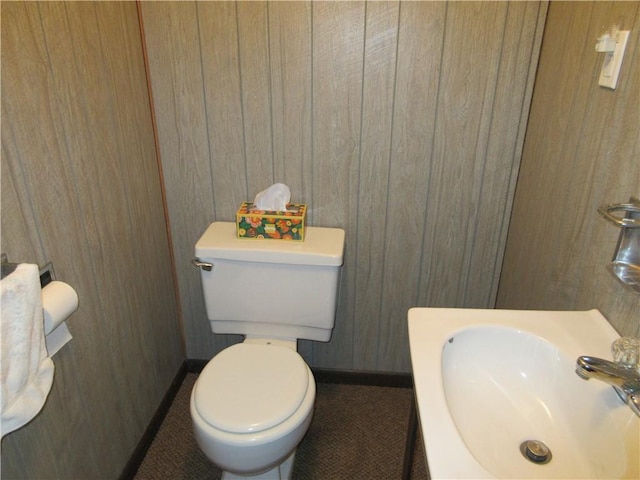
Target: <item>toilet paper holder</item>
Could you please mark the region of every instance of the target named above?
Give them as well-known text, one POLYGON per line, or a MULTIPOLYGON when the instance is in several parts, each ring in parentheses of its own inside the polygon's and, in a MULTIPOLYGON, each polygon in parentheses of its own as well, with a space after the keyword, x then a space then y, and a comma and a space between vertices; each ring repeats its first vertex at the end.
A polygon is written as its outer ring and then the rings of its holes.
POLYGON ((56 280, 55 272, 53 266, 51 262, 47 264, 39 270, 40 282, 41 288, 43 288, 51 282, 56 280))
POLYGON ((1 273, 1 278, 3 279, 10 274, 17 268, 18 264, 8 262, 8 258, 6 253, 1 253, 0 257, 1 273))
MULTIPOLYGON (((66 324, 66 318, 70 315, 75 312, 78 306, 78 299, 77 294, 72 287, 61 282, 56 281, 56 277, 53 265, 50 261, 43 267, 39 269, 39 276, 40 284, 43 294, 43 315, 45 339, 50 358, 57 353, 61 348, 73 338, 66 324), (71 308, 66 305, 62 305, 63 311, 61 317, 61 305, 59 305, 46 304, 46 298, 51 299, 51 295, 55 296, 60 295, 61 288, 66 302, 69 302, 69 293, 76 298, 71 300, 71 308), (49 310, 47 305, 54 306, 55 313, 49 310), (45 288, 50 285, 49 289, 45 288)), ((16 269, 19 264, 9 262, 7 254, 3 253, 0 256, 1 270, 2 278, 10 274, 16 269)))
POLYGON ((598 213, 604 217, 607 221, 621 229, 612 261, 607 265, 607 269, 623 284, 633 290, 640 293, 640 199, 632 196, 627 203, 605 205, 598 207, 598 213), (623 212, 624 216, 614 215, 618 212, 623 212))

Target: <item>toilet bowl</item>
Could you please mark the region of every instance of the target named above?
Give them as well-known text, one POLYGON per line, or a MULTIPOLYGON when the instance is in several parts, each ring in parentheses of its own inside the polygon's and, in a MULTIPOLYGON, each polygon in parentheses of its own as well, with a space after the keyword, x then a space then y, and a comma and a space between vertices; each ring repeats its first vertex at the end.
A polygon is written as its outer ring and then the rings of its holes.
POLYGON ((220 352, 204 368, 192 391, 190 406, 196 440, 200 448, 211 461, 225 471, 224 479, 243 477, 279 479, 289 478, 296 448, 306 432, 311 421, 315 396, 315 382, 311 371, 300 355, 295 351, 295 342, 278 339, 247 339, 244 343, 233 345, 220 352))

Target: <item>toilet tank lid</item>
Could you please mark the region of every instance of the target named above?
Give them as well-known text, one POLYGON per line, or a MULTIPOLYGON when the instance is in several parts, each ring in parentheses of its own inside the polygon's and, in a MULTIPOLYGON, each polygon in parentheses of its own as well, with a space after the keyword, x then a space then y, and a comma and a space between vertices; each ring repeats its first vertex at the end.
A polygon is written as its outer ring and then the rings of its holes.
POLYGON ((207 259, 216 259, 306 265, 339 266, 343 263, 345 236, 344 230, 338 228, 318 227, 306 227, 305 241, 297 241, 262 239, 238 239, 236 235, 236 224, 231 222, 214 222, 207 229, 195 245, 195 255, 202 260, 207 259))

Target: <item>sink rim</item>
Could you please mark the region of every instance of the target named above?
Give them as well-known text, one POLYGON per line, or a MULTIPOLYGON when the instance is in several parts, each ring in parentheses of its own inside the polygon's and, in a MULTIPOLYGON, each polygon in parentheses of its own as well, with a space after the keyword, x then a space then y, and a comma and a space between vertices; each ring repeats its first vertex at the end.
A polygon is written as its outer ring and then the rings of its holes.
MULTIPOLYGON (((589 355, 610 358, 610 344, 619 336, 603 315, 596 309, 584 311, 560 311, 502 310, 416 307, 408 311, 409 342, 413 373, 415 394, 430 473, 433 479, 442 478, 495 478, 493 474, 483 467, 468 449, 457 427, 447 404, 442 378, 442 351, 448 339, 471 327, 502 327, 532 335, 557 346, 563 353, 571 358, 576 358, 587 351, 589 355)), ((605 394, 614 393, 609 386, 603 383, 593 386, 605 394)))

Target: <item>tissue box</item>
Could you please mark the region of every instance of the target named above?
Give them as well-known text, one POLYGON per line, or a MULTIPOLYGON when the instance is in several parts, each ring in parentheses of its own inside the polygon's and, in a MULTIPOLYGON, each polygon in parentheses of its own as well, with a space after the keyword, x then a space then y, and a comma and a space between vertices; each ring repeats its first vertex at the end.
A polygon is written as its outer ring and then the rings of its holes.
POLYGON ((306 204, 288 204, 288 211, 274 211, 256 210, 252 202, 244 202, 236 214, 236 229, 238 238, 259 239, 278 239, 300 241, 304 241, 306 209, 306 204))

